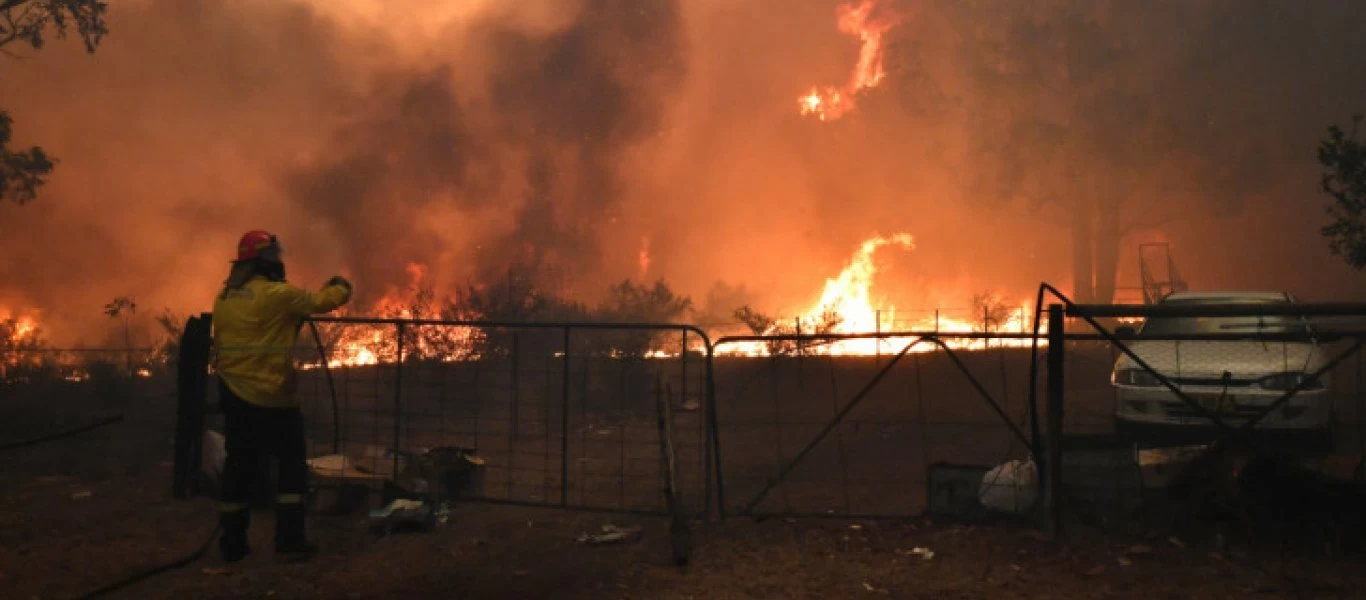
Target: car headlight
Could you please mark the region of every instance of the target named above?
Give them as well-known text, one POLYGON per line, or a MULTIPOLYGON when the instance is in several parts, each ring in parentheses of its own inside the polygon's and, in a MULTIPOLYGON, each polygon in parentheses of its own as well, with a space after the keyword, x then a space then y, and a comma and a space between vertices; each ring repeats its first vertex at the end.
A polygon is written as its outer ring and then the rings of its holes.
POLYGON ((1289 391, 1293 389, 1312 390, 1322 389, 1323 385, 1320 379, 1311 379, 1311 374, 1300 372, 1289 372, 1268 376, 1258 380, 1258 385, 1264 389, 1278 391, 1289 391))
POLYGON ((1132 386, 1137 387, 1159 387, 1163 385, 1156 376, 1149 372, 1141 369, 1118 369, 1112 375, 1112 383, 1116 385, 1132 386))

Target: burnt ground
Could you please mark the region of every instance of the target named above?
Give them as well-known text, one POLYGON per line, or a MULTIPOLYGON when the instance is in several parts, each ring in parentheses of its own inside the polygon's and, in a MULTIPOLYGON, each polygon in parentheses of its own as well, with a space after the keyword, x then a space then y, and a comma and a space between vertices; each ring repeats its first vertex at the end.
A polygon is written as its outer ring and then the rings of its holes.
MULTIPOLYGON (((659 518, 466 503, 454 506, 448 523, 434 531, 378 537, 360 517, 312 517, 311 533, 325 551, 310 562, 288 564, 270 555, 270 513, 260 513, 253 528, 254 556, 225 570, 214 554, 110 595, 117 598, 849 598, 880 597, 975 598, 1246 598, 1366 598, 1366 576, 1359 568, 1361 556, 1323 556, 1220 543, 1211 529, 1126 533, 1070 523, 1066 544, 1050 541, 1036 529, 1022 524, 956 525, 914 517, 887 520, 742 518, 695 524, 693 562, 683 570, 670 563, 668 523, 659 518), (573 538, 607 523, 644 527, 640 541, 597 547, 582 546, 573 538), (929 560, 914 552, 917 547, 935 552, 929 560)), ((122 407, 126 421, 66 439, 4 452, 0 480, 0 598, 72 598, 128 575, 184 556, 200 546, 213 528, 213 503, 207 499, 175 500, 170 495, 172 422, 168 388, 159 388, 122 407)), ((0 424, 0 443, 73 426, 112 407, 48 397, 0 424)), ((793 496, 792 510, 821 508, 827 499, 793 496)), ((730 443, 722 451, 739 468, 745 464, 741 443, 730 443)), ((886 451, 871 447, 865 457, 886 451)), ((767 462, 754 457, 754 469, 767 462)))
MULTIPOLYGON (((287 564, 270 557, 268 515, 253 530, 257 554, 223 574, 212 556, 111 595, 126 598, 860 598, 872 597, 983 598, 1132 598, 1357 597, 1364 582, 1356 559, 1316 560, 1217 555, 1207 543, 1191 539, 1183 549, 1164 539, 1109 541, 1078 530, 1068 544, 1054 544, 1029 528, 934 525, 920 519, 870 522, 735 519, 697 526, 694 562, 682 571, 668 563, 667 525, 660 520, 485 505, 457 506, 449 523, 438 531, 377 538, 355 519, 314 518, 311 531, 326 551, 309 563, 287 564), (608 522, 643 525, 641 541, 615 546, 583 547, 572 540, 580 532, 608 522), (928 561, 909 552, 919 546, 935 551, 928 561)), ((212 526, 212 504, 206 500, 176 501, 166 492, 169 468, 156 450, 165 436, 147 435, 141 443, 128 443, 130 430, 117 425, 101 434, 31 449, 7 460, 0 520, 0 588, 5 598, 54 598, 74 596, 141 569, 182 556, 200 544, 212 526)))

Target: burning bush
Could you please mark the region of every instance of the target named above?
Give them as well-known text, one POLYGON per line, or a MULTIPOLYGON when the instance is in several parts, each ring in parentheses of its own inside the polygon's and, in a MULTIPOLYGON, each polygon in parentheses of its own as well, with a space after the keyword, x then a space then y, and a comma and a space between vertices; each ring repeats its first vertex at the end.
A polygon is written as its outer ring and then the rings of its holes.
MULTIPOLYGON (((677 323, 693 308, 691 298, 677 295, 662 278, 652 286, 626 280, 612 287, 608 299, 592 314, 593 320, 618 323, 677 323)), ((643 358, 653 350, 659 350, 658 343, 662 336, 659 332, 645 331, 612 332, 601 337, 602 342, 590 349, 590 353, 597 355, 607 355, 625 358, 643 358)))
MULTIPOLYGON (((799 317, 790 324, 759 312, 746 305, 734 311, 734 317, 751 329, 755 335, 779 336, 792 335, 822 335, 835 332, 843 321, 843 317, 831 307, 827 307, 819 313, 818 317, 813 323, 805 324, 799 317)), ((768 354, 774 356, 786 355, 798 350, 802 350, 824 342, 818 341, 770 340, 763 342, 768 354)))
MULTIPOLYGON (((556 321, 573 322, 590 320, 589 310, 581 304, 561 298, 538 287, 527 273, 518 269, 510 269, 501 280, 485 286, 468 285, 459 292, 453 304, 468 313, 480 315, 482 320, 497 322, 511 322, 556 321)), ((492 356, 508 356, 516 343, 518 352, 539 356, 549 356, 560 349, 561 344, 548 335, 523 336, 505 328, 486 328, 482 330, 481 354, 492 356)))
POLYGON ((12 383, 28 379, 51 367, 44 358, 41 351, 46 345, 41 336, 41 330, 33 319, 10 317, 0 320, 0 383, 12 383))
POLYGON ((989 333, 1000 331, 1005 324, 1010 320, 1017 308, 1008 304, 1002 296, 991 291, 974 294, 972 302, 974 312, 972 316, 976 319, 974 330, 989 333))

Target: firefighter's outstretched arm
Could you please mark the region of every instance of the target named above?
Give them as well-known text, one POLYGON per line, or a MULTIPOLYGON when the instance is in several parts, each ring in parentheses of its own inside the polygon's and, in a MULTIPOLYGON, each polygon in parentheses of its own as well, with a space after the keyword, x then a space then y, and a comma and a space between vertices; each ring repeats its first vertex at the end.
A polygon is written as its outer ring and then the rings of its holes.
POLYGON ((306 316, 314 314, 329 312, 347 303, 351 295, 351 284, 344 279, 339 277, 333 277, 320 291, 313 292, 289 285, 280 286, 279 291, 280 299, 288 311, 297 316, 306 316))

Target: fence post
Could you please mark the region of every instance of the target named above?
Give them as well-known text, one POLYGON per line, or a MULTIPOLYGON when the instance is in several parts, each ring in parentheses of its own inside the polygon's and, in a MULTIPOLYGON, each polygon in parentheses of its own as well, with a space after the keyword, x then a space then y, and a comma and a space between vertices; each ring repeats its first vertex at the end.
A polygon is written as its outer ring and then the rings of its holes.
POLYGON ((1047 445, 1048 455, 1042 469, 1045 481, 1044 498, 1050 535, 1056 539, 1063 535, 1061 503, 1062 489, 1064 372, 1065 328, 1063 307, 1059 304, 1051 304, 1048 308, 1048 336, 1049 344, 1047 362, 1047 406, 1048 428, 1047 445))
MULTIPOLYGON (((714 476, 715 484, 715 497, 718 519, 724 522, 726 514, 724 474, 719 439, 719 418, 717 414, 716 397, 714 371, 714 348, 708 340, 704 340, 706 353, 704 366, 705 372, 705 402, 708 423, 707 428, 708 432, 710 456, 709 464, 712 470, 708 479, 710 481, 714 476)), ((712 498, 710 492, 707 499, 709 516, 712 498)))
POLYGON ((512 338, 510 379, 511 405, 510 452, 512 449, 511 444, 519 439, 519 416, 520 394, 520 353, 519 334, 514 333, 512 338))
POLYGON ((563 332, 563 357, 562 390, 561 439, 561 499, 560 503, 562 507, 567 506, 569 442, 568 433, 569 426, 570 370, 570 328, 566 326, 563 332))
POLYGON ((875 332, 877 336, 875 339, 875 365, 880 366, 882 339, 880 336, 881 332, 881 310, 879 309, 875 311, 875 332))
POLYGON ((397 325, 397 345, 395 369, 394 420, 393 441, 393 479, 396 483, 399 473, 399 460, 401 444, 400 440, 402 420, 402 409, 401 398, 403 367, 405 335, 405 324, 400 321, 397 325))

